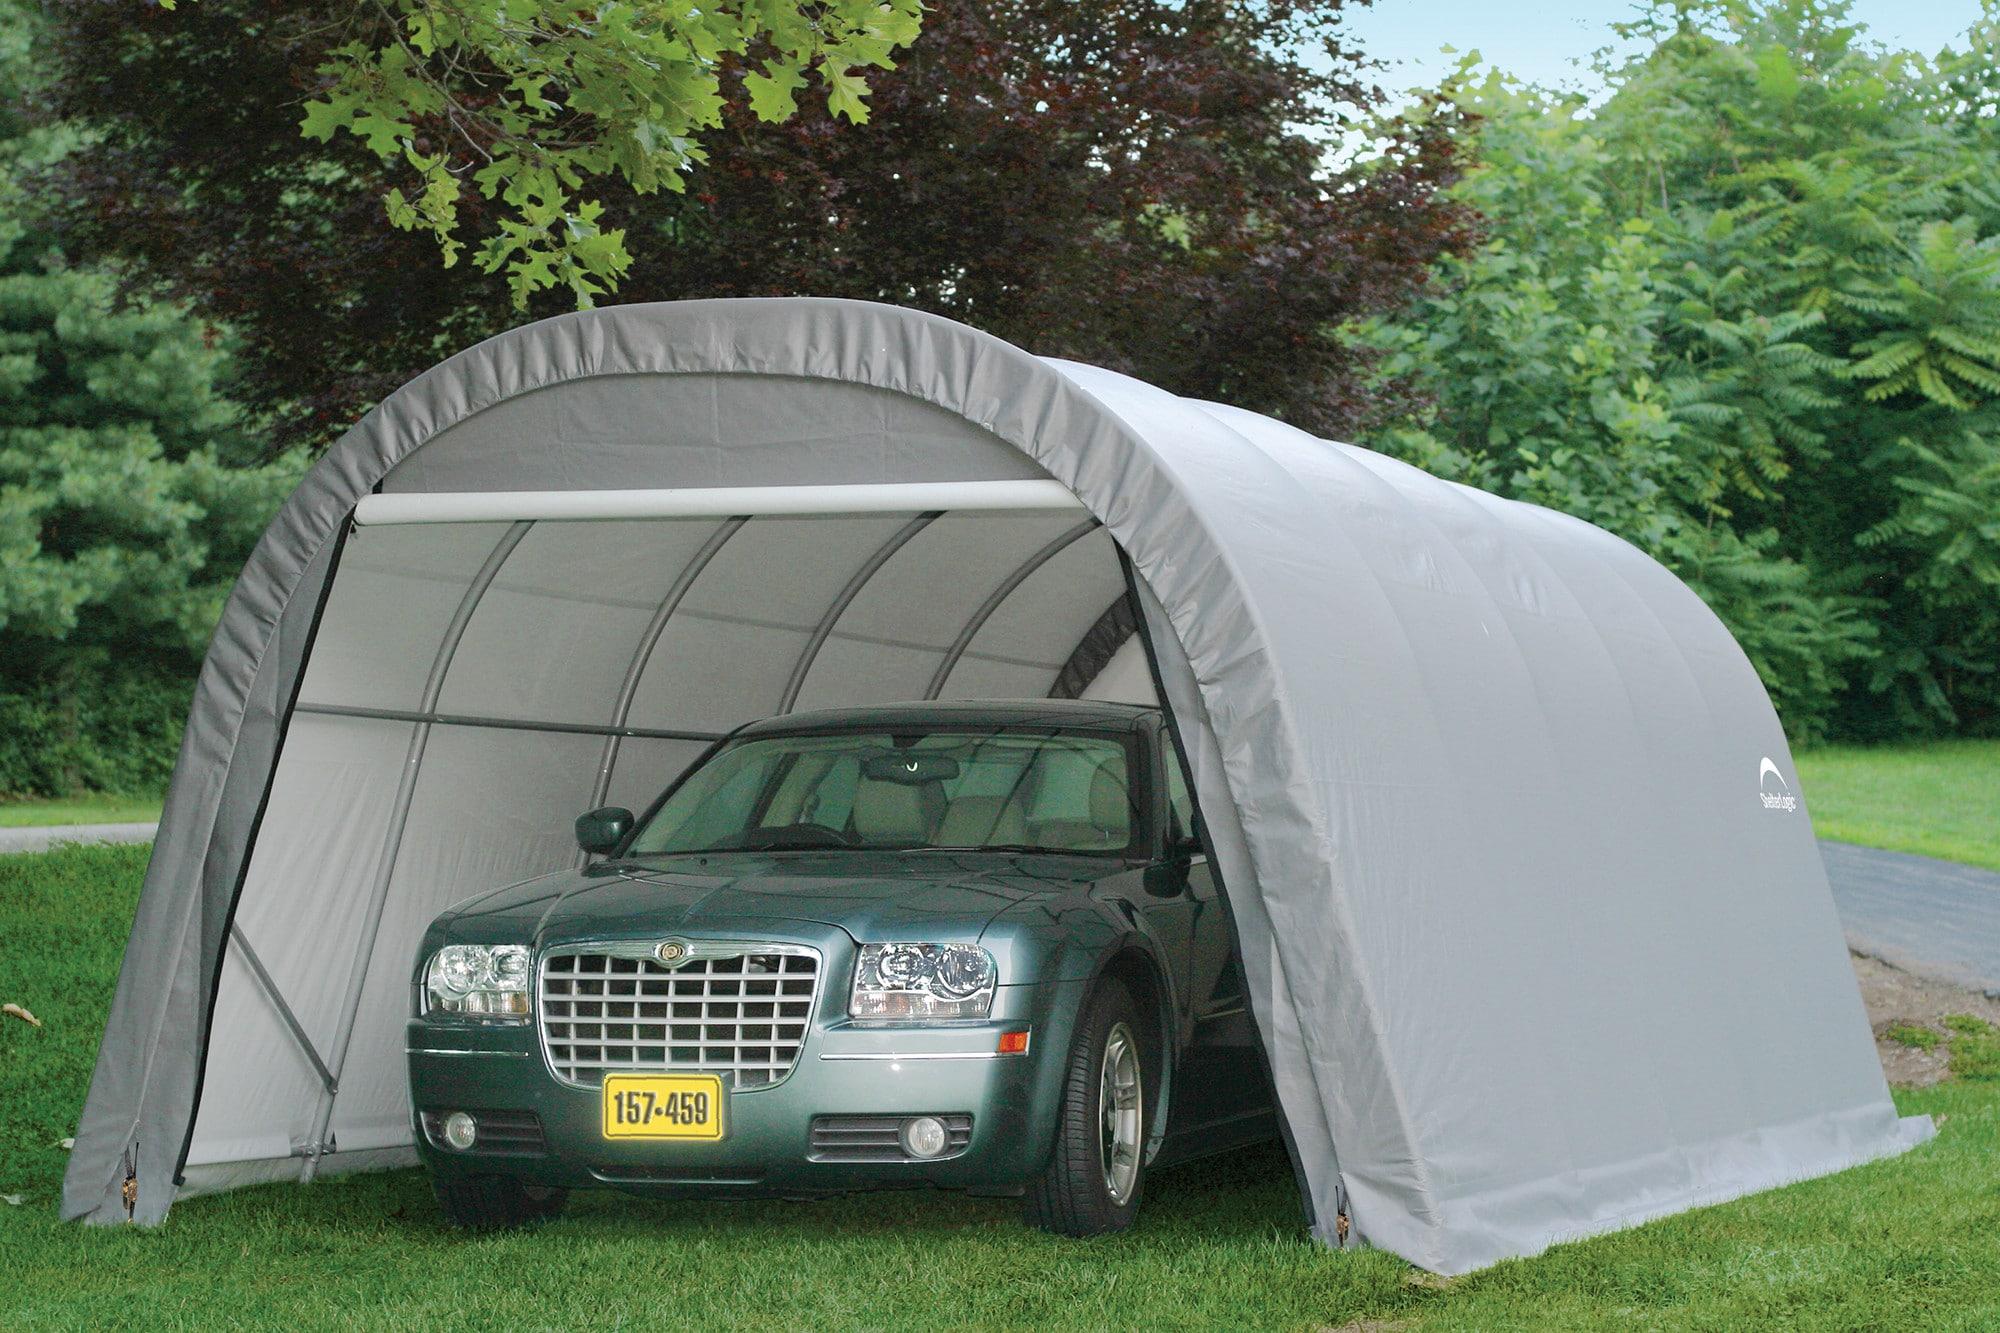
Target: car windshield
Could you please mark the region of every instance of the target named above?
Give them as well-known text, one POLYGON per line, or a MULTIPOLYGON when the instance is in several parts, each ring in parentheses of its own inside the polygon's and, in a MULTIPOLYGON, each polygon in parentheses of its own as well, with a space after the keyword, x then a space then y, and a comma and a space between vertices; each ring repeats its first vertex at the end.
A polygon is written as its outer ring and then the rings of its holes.
POLYGON ((707 851, 835 850, 1012 850, 1117 856, 1128 852, 1138 827, 1127 736, 1055 730, 958 729, 780 735, 749 738, 724 746, 679 784, 640 829, 626 854, 638 856, 707 851))

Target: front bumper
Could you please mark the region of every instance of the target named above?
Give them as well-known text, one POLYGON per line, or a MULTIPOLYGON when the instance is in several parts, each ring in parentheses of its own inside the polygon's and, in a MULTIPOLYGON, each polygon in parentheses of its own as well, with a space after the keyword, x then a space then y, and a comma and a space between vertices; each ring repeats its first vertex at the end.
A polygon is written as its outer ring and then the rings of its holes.
POLYGON ((727 1094, 723 1140, 710 1142, 608 1139, 603 1135, 601 1090, 558 1082, 544 1061, 534 1022, 509 1026, 414 1019, 407 1029, 414 1140, 432 1170, 447 1173, 503 1173, 539 1185, 573 1188, 607 1187, 654 1195, 806 1195, 919 1185, 998 1193, 1016 1192, 1045 1168, 1054 1135, 1063 1061, 1087 982, 1001 986, 988 1022, 921 1027, 860 1025, 845 1017, 845 960, 829 959, 828 984, 791 1075, 767 1087, 727 1094), (815 1118, 911 1115, 970 1115, 970 1137, 962 1151, 930 1161, 816 1161, 811 1135, 815 1118), (540 1121, 540 1149, 511 1140, 457 1152, 426 1133, 425 1120, 454 1110, 530 1113, 540 1121), (1029 1050, 1021 1055, 996 1055, 999 1036, 1026 1028, 1031 1034, 1029 1050))

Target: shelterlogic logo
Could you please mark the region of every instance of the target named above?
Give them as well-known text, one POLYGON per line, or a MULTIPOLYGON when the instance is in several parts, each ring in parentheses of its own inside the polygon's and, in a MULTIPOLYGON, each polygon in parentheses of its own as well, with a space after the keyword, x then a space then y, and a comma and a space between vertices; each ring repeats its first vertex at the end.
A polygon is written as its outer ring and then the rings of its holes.
POLYGON ((1798 800, 1772 759, 1767 756, 1761 759, 1759 771, 1759 797, 1764 809, 1794 812, 1798 807, 1798 800))

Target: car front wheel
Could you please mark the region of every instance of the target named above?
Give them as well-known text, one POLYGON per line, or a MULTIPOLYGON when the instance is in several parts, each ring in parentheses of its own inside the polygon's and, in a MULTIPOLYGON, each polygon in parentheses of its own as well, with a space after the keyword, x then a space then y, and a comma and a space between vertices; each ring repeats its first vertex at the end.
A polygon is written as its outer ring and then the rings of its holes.
POLYGON ((509 1230, 557 1216, 566 1202, 567 1190, 530 1186, 513 1177, 498 1175, 474 1175, 470 1176, 433 1176, 434 1192, 448 1221, 458 1228, 476 1231, 509 1230))
POLYGON ((1048 1169, 1026 1194, 1027 1221, 1050 1232, 1080 1237, 1127 1229, 1135 1219, 1142 1191, 1147 1124, 1147 1053, 1140 1034, 1147 1029, 1128 990, 1120 982, 1108 981, 1096 987, 1083 1014, 1063 1072, 1063 1092, 1054 1147, 1048 1169))

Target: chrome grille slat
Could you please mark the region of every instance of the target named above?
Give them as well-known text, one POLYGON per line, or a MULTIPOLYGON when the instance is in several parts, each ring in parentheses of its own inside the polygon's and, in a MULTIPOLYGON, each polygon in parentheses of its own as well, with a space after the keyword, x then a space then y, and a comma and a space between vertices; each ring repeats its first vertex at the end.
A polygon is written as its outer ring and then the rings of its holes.
POLYGON ((539 974, 537 1016, 545 1056, 555 1076, 577 1086, 599 1086, 606 1072, 714 1072, 733 1090, 749 1090, 782 1082, 796 1064, 816 1007, 822 971, 818 952, 799 945, 690 940, 691 956, 670 967, 654 958, 651 945, 625 943, 555 949, 543 958, 539 974))

